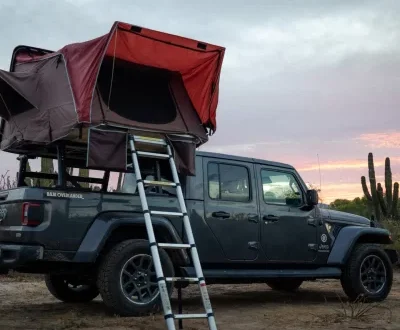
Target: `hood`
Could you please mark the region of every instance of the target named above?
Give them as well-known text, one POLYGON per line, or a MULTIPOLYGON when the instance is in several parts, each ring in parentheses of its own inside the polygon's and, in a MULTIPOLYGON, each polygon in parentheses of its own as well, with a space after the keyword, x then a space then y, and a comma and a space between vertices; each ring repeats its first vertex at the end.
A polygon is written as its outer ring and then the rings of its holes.
POLYGON ((357 215, 349 213, 328 209, 320 209, 320 211, 322 215, 326 220, 331 220, 332 222, 345 223, 343 224, 353 225, 370 226, 370 220, 367 218, 357 215))

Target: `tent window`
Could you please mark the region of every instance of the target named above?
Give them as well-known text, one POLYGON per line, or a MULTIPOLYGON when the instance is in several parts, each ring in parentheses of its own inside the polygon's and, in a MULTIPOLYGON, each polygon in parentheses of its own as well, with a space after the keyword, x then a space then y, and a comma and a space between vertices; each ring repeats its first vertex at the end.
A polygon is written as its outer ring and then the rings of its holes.
POLYGON ((112 79, 112 86, 110 104, 110 110, 127 119, 148 124, 166 124, 174 121, 177 115, 177 111, 173 97, 170 92, 169 83, 171 76, 171 71, 135 64, 119 59, 115 59, 113 75, 113 57, 105 57, 101 67, 98 82, 98 87, 103 103, 107 106, 108 104, 111 81, 112 79))

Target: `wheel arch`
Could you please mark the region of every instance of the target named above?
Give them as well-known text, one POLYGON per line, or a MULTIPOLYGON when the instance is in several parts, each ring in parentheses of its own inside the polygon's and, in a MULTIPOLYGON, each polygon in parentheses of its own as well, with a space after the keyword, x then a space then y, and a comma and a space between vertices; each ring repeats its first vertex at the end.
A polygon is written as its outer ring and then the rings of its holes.
POLYGON ((349 258, 354 248, 357 244, 369 243, 374 244, 382 244, 384 245, 393 243, 389 231, 385 229, 369 227, 348 226, 343 228, 339 233, 334 242, 329 256, 327 262, 328 265, 345 265, 349 258))
MULTIPOLYGON (((144 219, 142 214, 127 213, 127 214, 111 212, 98 216, 93 222, 82 241, 74 257, 74 262, 85 263, 93 263, 97 262, 99 258, 112 248, 116 244, 128 239, 148 239, 144 219)), ((153 226, 157 242, 182 243, 182 240, 174 227, 168 219, 161 217, 152 217, 153 226)), ((180 250, 166 250, 175 265, 181 266, 190 264, 190 260, 186 251, 180 250)))

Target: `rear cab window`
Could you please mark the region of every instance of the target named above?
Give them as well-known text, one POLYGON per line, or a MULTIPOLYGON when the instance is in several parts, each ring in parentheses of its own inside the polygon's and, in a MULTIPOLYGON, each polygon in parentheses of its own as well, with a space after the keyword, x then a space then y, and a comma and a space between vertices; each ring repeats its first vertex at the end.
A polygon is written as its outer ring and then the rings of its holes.
POLYGON ((238 202, 248 202, 251 200, 250 181, 250 173, 246 167, 239 165, 235 165, 213 162, 209 162, 207 167, 208 179, 208 192, 210 199, 215 200, 238 202))

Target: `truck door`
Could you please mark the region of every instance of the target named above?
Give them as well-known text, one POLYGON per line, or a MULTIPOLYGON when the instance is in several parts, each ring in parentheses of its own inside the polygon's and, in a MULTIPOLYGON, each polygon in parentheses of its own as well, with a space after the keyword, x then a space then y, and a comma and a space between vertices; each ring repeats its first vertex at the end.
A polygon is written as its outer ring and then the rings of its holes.
POLYGON ((317 257, 318 243, 317 237, 318 233, 318 228, 314 219, 315 209, 311 209, 302 207, 306 202, 305 192, 294 171, 260 165, 256 165, 260 203, 261 219, 261 243, 267 259, 274 262, 311 262, 317 257))
POLYGON ((213 158, 203 158, 204 184, 205 220, 218 241, 227 259, 232 260, 253 260, 257 259, 259 251, 259 235, 260 221, 253 164, 244 162, 213 158))

